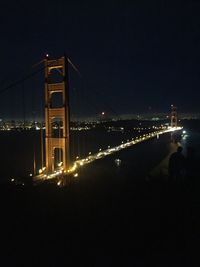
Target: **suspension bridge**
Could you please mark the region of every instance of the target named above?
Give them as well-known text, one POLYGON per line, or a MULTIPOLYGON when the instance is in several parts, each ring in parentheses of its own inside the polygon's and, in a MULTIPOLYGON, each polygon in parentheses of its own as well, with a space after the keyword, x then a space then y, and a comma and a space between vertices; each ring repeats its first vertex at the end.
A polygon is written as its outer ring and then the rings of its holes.
MULTIPOLYGON (((44 99, 42 100, 40 105, 41 113, 44 113, 44 119, 45 123, 43 124, 41 119, 41 124, 37 126, 40 131, 40 160, 39 164, 36 164, 37 153, 34 149, 34 156, 33 163, 34 167, 33 173, 30 174, 35 182, 39 182, 49 180, 55 180, 58 186, 65 185, 69 177, 77 177, 79 169, 83 166, 122 150, 153 138, 159 138, 159 136, 169 132, 172 133, 181 129, 177 124, 177 111, 175 106, 171 106, 171 121, 170 126, 163 125, 159 127, 152 127, 142 133, 139 131, 137 135, 133 135, 129 134, 128 139, 120 141, 117 143, 100 148, 95 152, 89 151, 81 156, 72 155, 73 147, 72 137, 70 129, 70 108, 69 85, 69 65, 81 76, 79 71, 69 58, 65 56, 55 59, 50 59, 47 54, 44 60, 33 66, 34 68, 43 65, 43 66, 8 86, 1 90, 0 93, 10 92, 14 88, 18 86, 22 86, 22 91, 21 95, 22 101, 21 109, 23 120, 23 125, 25 128, 26 112, 26 105, 27 105, 25 93, 24 82, 32 78, 37 74, 44 74, 45 78, 45 85, 41 84, 41 87, 44 87, 44 99), (40 169, 36 167, 40 165, 40 169)), ((32 96, 32 106, 35 99, 32 96)), ((105 115, 103 111, 101 115, 105 115)), ((112 129, 111 125, 108 129, 112 129)))

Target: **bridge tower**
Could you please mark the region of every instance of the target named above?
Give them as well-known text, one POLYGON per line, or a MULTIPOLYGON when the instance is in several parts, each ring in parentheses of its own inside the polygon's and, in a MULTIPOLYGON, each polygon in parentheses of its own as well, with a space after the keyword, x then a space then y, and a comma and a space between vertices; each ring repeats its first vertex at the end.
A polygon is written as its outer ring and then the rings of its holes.
POLYGON ((52 172, 56 167, 56 163, 55 159, 56 149, 60 152, 61 156, 62 166, 64 170, 68 169, 69 165, 69 107, 68 77, 68 59, 64 56, 57 59, 49 59, 47 55, 44 61, 45 67, 45 125, 46 129, 45 134, 45 146, 46 168, 47 172, 52 172), (57 120, 61 125, 61 130, 59 131, 59 135, 55 133, 55 128, 54 130, 53 125, 57 120), (55 103, 55 98, 60 100, 55 103))
POLYGON ((174 127, 172 128, 177 127, 177 120, 178 122, 177 115, 177 107, 173 105, 171 105, 171 127, 174 127))

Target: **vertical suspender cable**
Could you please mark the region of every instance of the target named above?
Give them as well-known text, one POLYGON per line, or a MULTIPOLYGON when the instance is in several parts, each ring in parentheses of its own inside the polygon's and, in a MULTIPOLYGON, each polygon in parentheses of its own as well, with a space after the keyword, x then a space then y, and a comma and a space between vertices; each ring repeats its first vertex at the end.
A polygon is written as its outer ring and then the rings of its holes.
POLYGON ((58 121, 58 125, 59 135, 59 147, 58 156, 58 160, 59 166, 61 161, 62 161, 61 158, 61 150, 62 152, 61 145, 61 138, 60 140, 61 136, 61 121, 58 121))
POLYGON ((34 148, 33 154, 34 158, 33 163, 33 171, 35 177, 36 174, 36 159, 35 150, 34 148))
POLYGON ((24 85, 24 81, 22 84, 22 106, 23 120, 23 129, 25 129, 25 96, 24 85))
POLYGON ((43 145, 43 129, 42 120, 41 123, 40 136, 40 140, 41 154, 41 168, 45 167, 44 166, 44 160, 43 145))
POLYGON ((41 161, 41 166, 43 169, 44 165, 44 146, 43 137, 44 139, 43 134, 43 115, 42 117, 43 111, 43 104, 41 100, 40 110, 41 122, 40 137, 40 145, 41 161))

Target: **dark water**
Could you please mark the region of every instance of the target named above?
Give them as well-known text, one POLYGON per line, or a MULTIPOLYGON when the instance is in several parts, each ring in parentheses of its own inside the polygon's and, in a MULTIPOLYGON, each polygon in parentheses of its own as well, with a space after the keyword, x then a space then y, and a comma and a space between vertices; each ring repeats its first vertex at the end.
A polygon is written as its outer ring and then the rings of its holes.
MULTIPOLYGON (((34 172, 34 156, 36 161, 36 170, 40 170, 41 166, 40 131, 24 131, 20 132, 8 131, 6 132, 0 132, 0 144, 1 152, 0 157, 1 165, 1 181, 5 181, 17 176, 26 176, 34 172)), ((122 159, 122 169, 124 165, 124 173, 128 170, 128 166, 130 165, 132 171, 136 165, 138 167, 136 171, 141 170, 147 172, 150 168, 157 164, 167 154, 170 138, 168 134, 164 137, 163 135, 158 141, 155 137, 154 139, 141 144, 136 145, 127 150, 121 151, 117 156, 117 154, 100 161, 112 168, 114 159, 118 158, 122 159)), ((103 149, 121 144, 122 141, 125 142, 136 136, 144 134, 146 131, 140 133, 129 130, 122 132, 110 132, 108 133, 106 129, 99 129, 98 131, 94 130, 88 131, 71 131, 71 156, 72 162, 78 155, 80 159, 87 156, 89 152, 96 153, 100 148, 103 149)), ((187 136, 181 139, 181 143, 184 148, 184 154, 186 155, 188 146, 192 146, 196 152, 196 156, 200 158, 200 121, 182 121, 184 128, 187 132, 187 136)))
POLYGON ((200 121, 198 120, 185 120, 187 121, 183 121, 182 124, 186 133, 185 137, 182 138, 181 143, 184 149, 184 153, 187 157, 187 148, 191 146, 194 149, 196 157, 199 159, 200 159, 200 121))
MULTIPOLYGON (((14 131, 8 131, 6 132, 0 132, 0 142, 1 154, 0 158, 1 164, 1 181, 5 181, 17 176, 26 176, 34 172, 33 168, 34 164, 34 155, 36 162, 36 171, 41 167, 40 131, 24 131, 20 132, 14 131)), ((78 155, 80 159, 87 156, 89 152, 96 153, 100 149, 105 149, 109 146, 115 146, 127 141, 127 140, 143 134, 148 131, 139 132, 132 130, 128 130, 123 132, 117 131, 108 133, 106 129, 98 129, 100 130, 80 131, 71 131, 71 156, 72 162, 78 155)), ((155 139, 139 144, 121 152, 105 159, 104 162, 108 162, 109 167, 113 165, 114 159, 118 157, 122 159, 122 166, 126 166, 124 169, 125 173, 128 169, 128 166, 131 165, 131 169, 136 165, 142 167, 137 170, 144 170, 147 172, 152 166, 156 164, 167 154, 170 138, 168 134, 164 137, 163 135, 159 140, 155 139), (109 163, 112 158, 112 164, 109 163)), ((187 136, 181 141, 184 148, 185 155, 187 146, 193 146, 196 151, 196 155, 200 157, 200 125, 199 121, 184 121, 183 124, 184 128, 187 132, 187 136)))
POLYGON ((33 172, 34 153, 39 156, 39 148, 38 144, 39 138, 39 132, 28 131, 20 132, 8 131, 6 132, 0 132, 0 142, 1 154, 0 158, 1 164, 1 180, 4 181, 12 178, 12 177, 28 175, 33 172))
MULTIPOLYGON (((14 177, 26 176, 34 172, 34 156, 36 163, 36 170, 41 169, 41 160, 40 131, 24 131, 20 132, 12 131, 0 132, 1 162, 1 181, 9 180, 14 177)), ((108 132, 105 130, 101 130, 97 131, 93 130, 91 131, 71 132, 71 156, 72 162, 78 155, 80 159, 87 156, 89 152, 96 153, 101 149, 107 149, 109 145, 111 147, 121 144, 122 141, 125 142, 136 136, 142 135, 143 133, 138 133, 133 131, 121 132, 108 132)), ((136 148, 130 149, 126 152, 120 153, 120 157, 127 157, 127 159, 123 160, 123 164, 128 164, 128 158, 131 158, 130 163, 134 165, 137 157, 137 162, 139 162, 143 155, 150 153, 150 161, 153 159, 157 160, 156 150, 160 156, 161 155, 166 152, 167 141, 162 138, 164 142, 153 140, 145 144, 138 144, 136 148), (156 147, 159 143, 161 147, 156 147)), ((141 161, 144 166, 150 162, 141 161)), ((118 157, 118 155, 108 158, 118 157)))

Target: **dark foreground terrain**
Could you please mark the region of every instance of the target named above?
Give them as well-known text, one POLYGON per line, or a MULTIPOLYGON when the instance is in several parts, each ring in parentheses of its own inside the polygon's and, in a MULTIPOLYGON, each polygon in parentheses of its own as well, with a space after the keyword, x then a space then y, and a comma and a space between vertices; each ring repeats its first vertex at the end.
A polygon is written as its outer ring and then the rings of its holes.
POLYGON ((104 160, 100 160, 82 170, 80 174, 80 180, 75 181, 70 187, 59 188, 52 184, 35 187, 14 187, 6 185, 1 185, 1 266, 151 266, 199 266, 200 262, 199 256, 200 236, 200 214, 199 210, 200 202, 199 192, 200 184, 197 180, 188 182, 184 187, 175 185, 169 187, 166 180, 162 177, 152 178, 145 176, 140 165, 140 174, 134 172, 130 164, 119 168, 104 168, 104 160))

